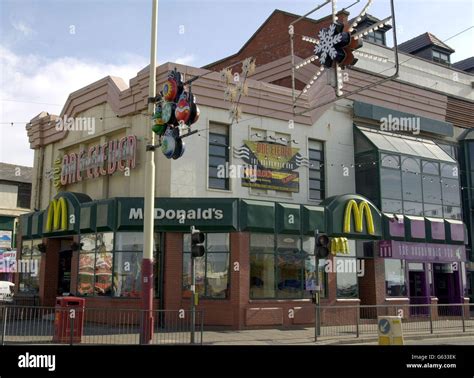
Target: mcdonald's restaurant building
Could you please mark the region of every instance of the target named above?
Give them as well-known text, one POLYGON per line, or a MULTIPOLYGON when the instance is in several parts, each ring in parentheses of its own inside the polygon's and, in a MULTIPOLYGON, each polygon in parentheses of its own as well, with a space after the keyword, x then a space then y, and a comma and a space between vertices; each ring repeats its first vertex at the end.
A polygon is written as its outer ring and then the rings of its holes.
MULTIPOLYGON (((159 149, 155 152, 156 175, 154 275, 155 309, 187 309, 190 305, 190 230, 192 225, 206 233, 206 254, 196 260, 196 288, 199 294, 198 309, 204 309, 204 324, 232 328, 305 325, 314 323, 313 293, 319 284, 322 304, 342 306, 466 302, 466 231, 456 206, 445 205, 441 217, 397 211, 396 196, 385 196, 400 180, 403 151, 395 150, 393 137, 403 142, 404 138, 372 131, 367 103, 346 101, 295 118, 292 127, 288 127, 291 92, 288 88, 249 79, 249 93, 243 121, 230 126, 226 104, 219 89, 220 75, 216 72, 194 82, 193 86, 201 111, 200 119, 193 127, 200 132, 185 139, 186 151, 179 160, 166 159, 159 149), (331 253, 316 264, 314 231, 329 235, 331 253), (239 167, 256 166, 256 176, 239 175, 239 167), (348 175, 341 165, 353 168, 348 175), (274 99, 263 104, 260 99, 264 97, 274 99), (227 174, 218 174, 223 166, 227 174)), ((17 281, 18 295, 38 297, 42 306, 54 305, 56 296, 70 294, 86 298, 86 307, 123 309, 141 307, 141 261, 143 249, 144 164, 148 117, 141 114, 146 108, 148 73, 144 69, 127 85, 119 79, 107 77, 70 95, 60 116, 88 118, 95 122, 95 129, 59 130, 54 126, 59 116, 43 113, 32 119, 27 128, 31 146, 35 151, 32 205, 37 210, 21 217, 18 245, 23 247, 17 258, 39 260, 39 275, 20 274, 17 281)), ((459 164, 431 139, 407 138, 405 143, 425 155, 409 156, 413 173, 417 170, 437 180, 459 164)), ((166 64, 157 69, 158 89, 174 65, 166 64)), ((201 74, 206 70, 177 65, 179 71, 190 77, 201 74)), ((457 185, 459 198, 459 179, 450 178, 452 185, 457 185)), ((412 206, 424 206, 423 202, 412 199, 412 206)), ((447 194, 456 200, 455 189, 447 194)), ((426 195, 437 195, 427 187, 426 195)), ((301 106, 308 106, 303 95, 301 106)))

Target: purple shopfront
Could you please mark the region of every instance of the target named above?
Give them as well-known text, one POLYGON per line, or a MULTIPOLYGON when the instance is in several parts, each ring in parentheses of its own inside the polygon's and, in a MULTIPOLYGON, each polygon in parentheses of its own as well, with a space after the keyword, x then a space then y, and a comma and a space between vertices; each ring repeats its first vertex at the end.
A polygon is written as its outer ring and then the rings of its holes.
POLYGON ((459 303, 463 303, 464 284, 462 276, 462 263, 466 263, 466 251, 464 245, 452 245, 428 243, 421 243, 397 241, 394 240, 390 241, 379 241, 379 256, 383 258, 397 259, 405 261, 408 286, 408 294, 410 298, 410 303, 415 304, 430 303, 431 296, 438 297, 438 304, 459 303))
POLYGON ((384 214, 383 219, 385 232, 383 240, 379 242, 379 257, 386 259, 396 259, 404 262, 405 272, 406 291, 411 304, 427 304, 432 303, 433 299, 440 304, 463 303, 466 280, 463 276, 467 259, 465 245, 465 226, 461 221, 455 220, 412 216, 390 215, 384 214))

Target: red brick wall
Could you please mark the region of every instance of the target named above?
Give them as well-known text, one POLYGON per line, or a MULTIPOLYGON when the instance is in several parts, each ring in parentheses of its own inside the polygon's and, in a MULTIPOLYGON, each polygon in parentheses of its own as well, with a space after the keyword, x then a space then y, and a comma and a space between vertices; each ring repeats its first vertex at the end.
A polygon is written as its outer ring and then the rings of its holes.
MULTIPOLYGON (((241 61, 248 57, 255 57, 257 66, 262 65, 287 56, 291 55, 290 42, 288 31, 288 25, 298 17, 277 10, 269 18, 243 49, 237 54, 214 64, 211 64, 206 68, 218 71, 233 64, 241 61)), ((308 57, 314 53, 314 45, 302 40, 302 35, 316 37, 320 30, 329 26, 333 19, 329 16, 316 23, 305 18, 294 25, 295 36, 294 37, 294 50, 296 55, 302 58, 308 57)), ((339 21, 347 21, 347 13, 338 13, 339 21)), ((291 81, 284 79, 277 84, 291 87, 291 81)), ((330 14, 330 8, 328 7, 321 12, 315 15, 330 14)), ((240 71, 240 63, 233 67, 233 72, 240 71)))

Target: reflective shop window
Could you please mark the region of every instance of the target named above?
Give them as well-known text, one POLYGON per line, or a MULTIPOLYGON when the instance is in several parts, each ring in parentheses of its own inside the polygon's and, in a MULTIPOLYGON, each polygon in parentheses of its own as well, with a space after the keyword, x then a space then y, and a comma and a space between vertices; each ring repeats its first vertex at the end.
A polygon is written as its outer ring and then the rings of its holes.
MULTIPOLYGON (((223 299, 228 298, 229 294, 230 286, 229 267, 230 263, 230 237, 228 233, 207 233, 205 239, 205 244, 206 252, 204 256, 195 258, 195 275, 196 291, 202 297, 214 299, 223 299)), ((189 289, 192 281, 191 270, 191 265, 192 261, 191 254, 191 234, 183 234, 183 289, 189 289)))
POLYGON ((405 261, 397 259, 385 259, 384 262, 385 277, 385 281, 386 295, 391 297, 407 296, 407 288, 405 270, 405 261))
POLYGON ((412 158, 402 158, 402 175, 403 201, 410 201, 422 203, 423 200, 422 195, 422 189, 420 169, 420 160, 412 158))
POLYGON ((336 292, 337 298, 358 298, 358 291, 357 268, 357 258, 339 257, 335 257, 333 263, 337 269, 336 278, 336 292))
POLYGON ((382 198, 397 199, 399 200, 402 199, 401 188, 401 179, 400 170, 383 168, 380 169, 381 177, 381 188, 382 198))
POLYGON ((22 247, 20 257, 22 261, 24 259, 23 266, 28 268, 31 272, 19 272, 19 291, 23 293, 34 294, 39 294, 39 280, 41 261, 42 255, 37 246, 42 243, 42 239, 35 239, 35 240, 22 241, 22 247))
POLYGON ((143 243, 144 241, 142 232, 120 232, 115 235, 114 263, 113 282, 113 294, 117 297, 127 297, 136 298, 141 296, 141 266, 143 251, 143 243))

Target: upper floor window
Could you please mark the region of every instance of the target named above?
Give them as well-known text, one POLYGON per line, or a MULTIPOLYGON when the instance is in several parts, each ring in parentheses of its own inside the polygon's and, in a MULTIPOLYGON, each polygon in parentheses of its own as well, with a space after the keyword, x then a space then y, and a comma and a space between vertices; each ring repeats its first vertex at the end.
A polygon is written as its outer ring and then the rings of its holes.
POLYGON ((448 54, 435 50, 433 50, 432 53, 433 61, 444 64, 450 64, 450 59, 448 54))
POLYGON ((19 183, 18 186, 17 207, 20 208, 30 208, 31 196, 32 187, 31 183, 19 183))
POLYGON ((379 31, 373 31, 369 33, 367 34, 369 35, 364 36, 364 40, 365 39, 370 42, 378 44, 385 45, 385 36, 383 32, 379 31))
POLYGON ((309 148, 308 152, 309 158, 309 198, 313 200, 323 200, 325 197, 325 190, 324 157, 324 143, 320 141, 313 140, 309 140, 309 148))
POLYGON ((227 190, 229 190, 229 178, 227 174, 228 170, 226 166, 229 162, 229 137, 228 132, 229 130, 227 125, 215 124, 211 124, 209 132, 209 171, 208 184, 209 188, 227 190))

